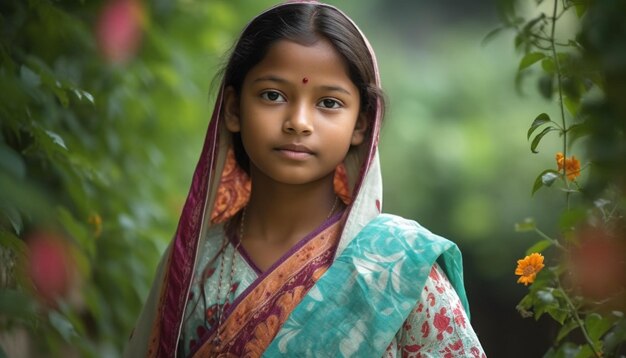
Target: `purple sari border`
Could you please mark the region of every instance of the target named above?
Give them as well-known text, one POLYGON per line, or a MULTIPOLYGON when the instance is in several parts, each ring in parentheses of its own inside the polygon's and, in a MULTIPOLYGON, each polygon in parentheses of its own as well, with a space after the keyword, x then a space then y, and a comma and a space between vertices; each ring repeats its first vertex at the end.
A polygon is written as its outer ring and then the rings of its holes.
MULTIPOLYGON (((286 292, 304 284, 306 280, 310 280, 313 272, 330 259, 334 254, 334 249, 327 251, 310 262, 317 261, 317 264, 311 265, 300 271, 282 286, 280 290, 286 292)), ((241 335, 243 335, 243 341, 247 342, 254 330, 249 327, 256 327, 258 323, 263 321, 263 318, 269 315, 275 315, 280 314, 280 308, 274 304, 269 304, 263 309, 257 310, 253 317, 259 316, 255 319, 251 320, 249 324, 243 326, 241 331, 236 335, 240 337, 233 342, 242 340, 241 335)), ((193 357, 216 332, 217 327, 212 327, 212 329, 206 332, 199 338, 199 342, 190 352, 187 357, 193 357)), ((234 354, 243 349, 243 345, 236 346, 234 354)), ((279 297, 274 297, 271 301, 274 303, 279 297)), ((229 309, 229 311, 236 306, 234 304, 229 309)), ((313 287, 314 283, 309 286, 313 287)), ((228 316, 224 321, 227 321, 228 316)))
POLYGON ((239 303, 253 290, 270 274, 281 264, 288 258, 290 257, 298 250, 313 238, 339 220, 341 216, 342 212, 339 212, 327 220, 297 243, 289 250, 276 262, 264 272, 233 301, 229 308, 225 313, 225 319, 227 319, 239 303))
POLYGON ((186 292, 190 286, 195 259, 200 229, 204 215, 204 209, 207 200, 206 195, 210 184, 209 167, 212 173, 215 162, 216 148, 213 144, 218 142, 218 132, 220 105, 218 100, 214 114, 209 126, 200 158, 195 171, 189 194, 185 203, 176 233, 172 250, 171 259, 166 276, 164 298, 161 309, 161 322, 155 323, 160 325, 158 339, 158 346, 157 357, 174 357, 178 341, 184 308, 187 301, 187 295, 181 295, 181 292, 186 292))
MULTIPOLYGON (((241 245, 239 245, 238 250, 239 254, 243 257, 244 261, 254 270, 258 277, 255 281, 261 280, 274 270, 291 256, 309 241, 339 220, 344 211, 342 210, 331 216, 327 219, 315 229, 300 240, 287 251, 273 264, 265 271, 262 271, 253 261, 245 248, 241 245)), ((235 247, 237 247, 237 240, 239 240, 239 233, 231 232, 231 235, 226 234, 231 244, 235 247)), ((248 293, 245 290, 244 293, 248 293)))
MULTIPOLYGON (((232 302, 224 313, 223 322, 227 321, 230 316, 235 310, 239 304, 273 272, 283 263, 305 245, 322 232, 337 222, 342 218, 344 212, 343 210, 328 218, 317 228, 308 234, 302 239, 288 250, 284 255, 265 271, 261 273, 250 286, 249 286, 232 302)), ((188 357, 192 357, 203 345, 201 342, 205 342, 216 333, 218 326, 212 327, 199 338, 199 342, 194 349, 190 351, 188 357)), ((257 266, 249 259, 248 253, 239 246, 238 251, 245 260, 246 258, 253 269, 257 266)), ((227 229, 225 233, 229 240, 231 245, 236 246, 235 238, 237 233, 229 235, 227 229)), ((304 277, 308 277, 317 267, 300 272, 299 276, 304 277)), ((301 280, 294 280, 290 283, 286 283, 284 287, 292 288, 298 286, 301 280)), ((324 254, 324 258, 329 255, 333 256, 336 249, 336 245, 328 253, 324 254)))

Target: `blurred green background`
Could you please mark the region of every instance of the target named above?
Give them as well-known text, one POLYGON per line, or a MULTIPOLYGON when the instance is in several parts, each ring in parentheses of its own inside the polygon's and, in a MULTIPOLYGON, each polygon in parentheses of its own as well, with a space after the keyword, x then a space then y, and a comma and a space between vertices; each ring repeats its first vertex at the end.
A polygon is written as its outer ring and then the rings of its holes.
MULTIPOLYGON (((236 36, 248 20, 275 1, 159 0, 144 2, 10 0, 0 3, 0 127, 0 348, 0 356, 69 356, 118 357, 148 291, 159 256, 174 233, 210 117, 216 84, 212 82, 236 36), (57 240, 65 244, 51 247, 72 263, 53 278, 65 298, 47 303, 35 298, 29 273, 38 270, 26 257, 39 243, 57 240), (134 39, 122 48, 107 49, 107 36, 100 31, 107 26, 128 31, 134 39)), ((514 53, 512 35, 505 33, 482 45, 484 35, 499 25, 495 5, 489 2, 360 0, 348 2, 331 1, 351 16, 367 35, 377 54, 389 106, 380 146, 385 189, 383 210, 417 220, 432 231, 455 241, 464 253, 466 282, 473 323, 489 357, 535 357, 545 353, 557 330, 548 319, 522 319, 514 308, 527 289, 515 283, 514 266, 537 237, 514 232, 514 224, 531 215, 550 234, 564 203, 559 194, 541 190, 531 199, 532 182, 542 169, 554 166, 555 146, 542 142, 539 154, 531 154, 525 132, 538 112, 553 114, 557 106, 539 98, 531 80, 517 92, 513 85, 519 57, 514 53)))

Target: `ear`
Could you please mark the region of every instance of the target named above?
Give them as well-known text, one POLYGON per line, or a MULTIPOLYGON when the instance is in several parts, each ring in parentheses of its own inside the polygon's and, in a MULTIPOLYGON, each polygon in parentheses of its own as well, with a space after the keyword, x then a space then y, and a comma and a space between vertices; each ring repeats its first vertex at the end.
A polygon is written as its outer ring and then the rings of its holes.
POLYGON ((351 140, 351 145, 355 146, 360 144, 364 141, 367 130, 369 126, 366 115, 365 113, 361 112, 358 117, 353 132, 351 140))
POLYGON ((240 120, 239 99, 233 87, 230 86, 225 89, 223 106, 224 112, 224 119, 226 127, 231 133, 240 132, 241 128, 240 120))

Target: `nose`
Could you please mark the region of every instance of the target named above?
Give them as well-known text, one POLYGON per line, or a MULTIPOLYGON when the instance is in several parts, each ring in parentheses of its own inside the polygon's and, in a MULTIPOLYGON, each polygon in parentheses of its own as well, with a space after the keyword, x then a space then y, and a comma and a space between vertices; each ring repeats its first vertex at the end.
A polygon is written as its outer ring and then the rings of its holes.
POLYGON ((299 106, 294 106, 293 110, 288 113, 286 118, 283 124, 283 130, 287 133, 291 134, 304 135, 309 135, 313 133, 313 115, 308 108, 304 105, 297 105, 299 106))

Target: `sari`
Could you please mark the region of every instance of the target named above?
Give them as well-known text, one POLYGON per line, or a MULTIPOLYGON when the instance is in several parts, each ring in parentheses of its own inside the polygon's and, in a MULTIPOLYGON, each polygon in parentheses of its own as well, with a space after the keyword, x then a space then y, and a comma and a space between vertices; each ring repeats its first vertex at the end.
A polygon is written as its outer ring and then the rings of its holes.
MULTIPOLYGON (((335 171, 335 192, 346 205, 345 210, 332 216, 296 244, 268 269, 262 272, 239 244, 237 224, 250 196, 250 180, 234 159, 231 135, 226 128, 221 113, 225 89, 221 86, 200 157, 174 239, 168 247, 158 268, 154 284, 124 353, 128 357, 259 357, 296 356, 300 357, 465 356, 484 357, 484 353, 469 323, 468 306, 463 284, 461 255, 455 244, 430 232, 415 222, 382 212, 382 184, 377 148, 382 116, 381 103, 377 104, 376 118, 365 142, 352 149, 335 171)), ((371 59, 377 72, 375 56, 366 38, 361 37, 370 50, 371 59)), ((317 6, 333 6, 312 2, 297 2, 317 6)), ((376 71, 376 85, 381 85, 376 71)))

